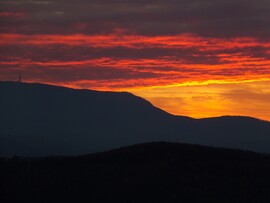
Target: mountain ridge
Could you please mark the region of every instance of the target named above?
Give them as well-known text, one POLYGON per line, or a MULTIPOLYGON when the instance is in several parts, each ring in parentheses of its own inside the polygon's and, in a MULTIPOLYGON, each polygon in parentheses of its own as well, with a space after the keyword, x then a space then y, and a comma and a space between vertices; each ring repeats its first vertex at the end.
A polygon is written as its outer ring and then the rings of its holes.
POLYGON ((186 143, 197 144, 219 147, 224 147, 244 149, 262 152, 270 152, 269 148, 270 138, 270 122, 260 120, 255 118, 235 116, 225 116, 214 118, 198 119, 182 116, 175 116, 155 107, 149 102, 142 98, 126 92, 116 92, 88 90, 80 90, 62 87, 40 84, 5 82, 0 82, 0 108, 1 112, 0 119, 0 132, 1 144, 0 155, 34 155, 38 156, 55 155, 66 155, 90 153, 138 143, 157 141, 174 141, 186 143))

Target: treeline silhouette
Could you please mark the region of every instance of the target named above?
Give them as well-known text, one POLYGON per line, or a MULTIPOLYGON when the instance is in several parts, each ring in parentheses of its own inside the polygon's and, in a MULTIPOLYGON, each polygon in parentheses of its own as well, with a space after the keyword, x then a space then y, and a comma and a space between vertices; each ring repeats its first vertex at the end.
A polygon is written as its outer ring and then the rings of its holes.
POLYGON ((1 189, 0 202, 37 202, 41 203, 88 202, 95 203, 104 202, 108 203, 113 202, 175 202, 194 203, 211 202, 220 203, 243 202, 270 203, 270 155, 238 150, 223 149, 176 143, 159 142, 134 145, 106 152, 89 155, 73 157, 22 158, 18 157, 0 159, 0 185, 1 189))

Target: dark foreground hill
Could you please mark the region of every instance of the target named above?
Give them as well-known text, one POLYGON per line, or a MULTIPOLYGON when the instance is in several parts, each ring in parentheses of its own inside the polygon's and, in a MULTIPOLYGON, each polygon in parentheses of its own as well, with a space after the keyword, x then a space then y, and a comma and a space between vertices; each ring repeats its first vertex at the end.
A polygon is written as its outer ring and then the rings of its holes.
POLYGON ((193 203, 232 203, 236 202, 270 203, 270 156, 256 153, 237 150, 222 149, 192 145, 161 142, 136 145, 106 152, 84 156, 69 157, 32 158, 22 159, 18 158, 0 159, 0 202, 18 202, 61 203, 72 202, 80 203, 89 202, 102 203, 121 202, 138 203, 145 202, 168 203, 172 202, 193 203))
POLYGON ((114 92, 102 92, 87 90, 77 90, 66 88, 47 85, 7 82, 0 82, 0 155, 5 156, 11 156, 15 155, 26 156, 71 155, 86 154, 138 143, 157 141, 174 141, 212 146, 245 149, 261 152, 270 152, 270 123, 252 118, 244 117, 225 117, 206 119, 194 119, 186 117, 174 116, 163 111, 155 107, 147 101, 141 98, 125 92, 118 93, 114 92))

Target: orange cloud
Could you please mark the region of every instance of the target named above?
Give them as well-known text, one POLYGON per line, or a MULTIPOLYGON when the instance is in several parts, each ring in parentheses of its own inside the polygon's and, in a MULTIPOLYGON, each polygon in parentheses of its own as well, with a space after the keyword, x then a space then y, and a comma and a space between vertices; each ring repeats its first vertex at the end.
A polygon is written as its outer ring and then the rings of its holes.
POLYGON ((80 34, 68 35, 34 35, 12 34, 0 34, 0 38, 6 40, 2 40, 0 44, 11 44, 15 43, 24 44, 39 45, 58 44, 71 45, 69 46, 79 45, 103 48, 108 47, 121 46, 135 48, 141 49, 140 48, 152 47, 157 48, 159 47, 164 48, 176 48, 195 47, 199 47, 201 51, 210 50, 220 50, 235 48, 243 48, 248 47, 259 46, 263 47, 270 48, 270 42, 266 41, 261 41, 254 38, 231 38, 227 39, 221 38, 207 38, 201 37, 191 34, 185 34, 169 36, 152 36, 130 35, 109 34, 107 35, 84 35, 80 34))
MULTIPOLYGON (((269 69, 270 60, 261 61, 254 59, 250 60, 244 57, 242 59, 231 57, 228 64, 211 65, 207 64, 187 64, 183 61, 180 61, 168 58, 146 59, 125 59, 103 58, 94 59, 90 60, 78 61, 14 61, 0 62, 0 66, 4 67, 9 66, 18 66, 26 72, 39 69, 39 74, 45 75, 48 73, 53 79, 55 74, 68 73, 72 74, 70 78, 71 82, 78 79, 72 77, 72 75, 84 75, 84 80, 92 80, 99 84, 97 87, 91 85, 91 88, 100 88, 100 84, 102 84, 104 88, 112 88, 110 79, 118 79, 122 83, 119 87, 115 86, 116 89, 121 89, 130 88, 130 81, 134 79, 139 80, 143 80, 144 82, 132 82, 134 89, 135 87, 182 84, 181 83, 203 82, 212 80, 219 81, 238 81, 257 80, 270 78, 270 67, 269 69), (99 81, 107 78, 108 78, 108 81, 99 81)), ((34 75, 34 72, 27 77, 31 80, 31 77, 39 79, 40 75, 34 75)), ((61 82, 61 74, 58 80, 61 82)))

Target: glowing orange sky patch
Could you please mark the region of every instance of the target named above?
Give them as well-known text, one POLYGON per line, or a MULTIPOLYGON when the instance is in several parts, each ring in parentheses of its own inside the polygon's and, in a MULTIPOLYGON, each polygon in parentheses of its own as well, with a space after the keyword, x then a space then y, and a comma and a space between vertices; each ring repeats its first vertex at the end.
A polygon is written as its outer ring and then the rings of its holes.
POLYGON ((145 98, 146 98, 155 105, 173 114, 180 115, 188 115, 195 118, 212 117, 216 116, 229 115, 253 116, 259 118, 266 120, 270 120, 270 80, 264 80, 266 81, 243 82, 235 82, 224 84, 210 84, 187 86, 156 87, 149 89, 141 89, 133 90, 132 92, 145 98))

